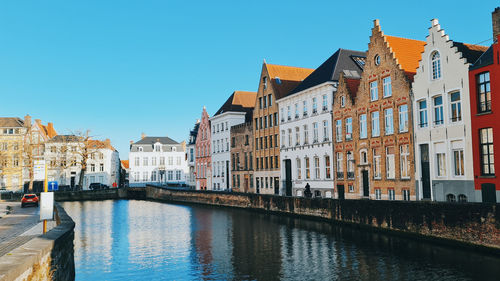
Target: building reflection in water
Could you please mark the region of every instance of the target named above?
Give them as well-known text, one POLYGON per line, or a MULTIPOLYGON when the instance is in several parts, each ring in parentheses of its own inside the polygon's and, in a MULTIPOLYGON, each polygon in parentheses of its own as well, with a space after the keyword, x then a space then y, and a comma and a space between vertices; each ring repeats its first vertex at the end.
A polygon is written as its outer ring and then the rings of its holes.
POLYGON ((500 274, 500 258, 451 248, 359 229, 322 222, 258 213, 237 209, 177 205, 148 201, 119 200, 113 201, 79 202, 66 202, 62 205, 75 222, 75 263, 77 280, 299 280, 496 280, 500 274))

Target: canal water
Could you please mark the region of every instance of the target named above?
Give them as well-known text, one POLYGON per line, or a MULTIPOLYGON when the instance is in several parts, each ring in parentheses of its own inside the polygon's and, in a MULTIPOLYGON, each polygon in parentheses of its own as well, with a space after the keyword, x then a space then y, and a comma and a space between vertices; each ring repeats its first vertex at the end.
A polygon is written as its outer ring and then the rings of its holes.
POLYGON ((178 205, 147 201, 125 200, 111 200, 107 201, 65 202, 63 207, 75 222, 75 263, 77 280, 301 280, 500 280, 500 259, 493 257, 440 246, 344 226, 338 226, 327 223, 252 212, 244 210, 190 205, 178 205))

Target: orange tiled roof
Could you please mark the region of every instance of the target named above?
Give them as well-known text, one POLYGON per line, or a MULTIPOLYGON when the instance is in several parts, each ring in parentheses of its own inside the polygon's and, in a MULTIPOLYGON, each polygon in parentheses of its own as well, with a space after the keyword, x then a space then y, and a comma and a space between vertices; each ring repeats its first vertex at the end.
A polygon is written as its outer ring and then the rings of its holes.
POLYGON ((282 80, 298 81, 302 81, 314 71, 314 69, 305 68, 279 65, 269 64, 266 63, 266 65, 270 78, 274 78, 278 77, 282 80))
POLYGON ((53 129, 52 123, 49 122, 48 125, 44 125, 40 124, 42 128, 41 128, 43 133, 50 139, 51 138, 57 135, 57 133, 54 128, 53 129))
POLYGON ((123 168, 128 169, 129 167, 129 160, 121 160, 121 164, 123 168))
POLYGON ((114 151, 116 150, 111 144, 109 141, 109 140, 104 141, 96 140, 88 140, 88 145, 92 148, 98 148, 96 149, 102 148, 106 148, 114 151))
POLYGON ((257 94, 256 92, 239 91, 235 91, 234 94, 232 104, 235 105, 240 105, 243 107, 249 108, 253 108, 255 106, 255 102, 257 94))
POLYGON ((418 68, 421 57, 421 53, 423 53, 426 42, 417 40, 398 37, 385 35, 386 41, 397 59, 399 64, 404 71, 408 73, 416 73, 416 69, 418 68))

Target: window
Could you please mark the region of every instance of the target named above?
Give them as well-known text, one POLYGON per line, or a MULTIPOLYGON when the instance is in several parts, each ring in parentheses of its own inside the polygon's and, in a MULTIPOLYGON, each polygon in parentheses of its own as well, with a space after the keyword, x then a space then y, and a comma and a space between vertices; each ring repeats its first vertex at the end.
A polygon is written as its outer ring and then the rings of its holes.
POLYGON ((176 159, 176 165, 181 165, 181 158, 179 155, 176 159))
POLYGON ((326 179, 330 179, 331 177, 331 171, 330 160, 330 156, 327 155, 323 158, 325 158, 325 177, 326 179))
POLYGON ((394 189, 388 189, 388 194, 389 200, 395 200, 395 193, 394 189))
POLYGON ((451 115, 451 122, 456 122, 461 121, 461 103, 460 92, 455 92, 450 94, 451 115))
POLYGON ((289 106, 287 106, 287 120, 290 121, 291 119, 291 107, 289 106))
POLYGON ((409 179, 410 177, 410 161, 409 157, 410 157, 409 149, 409 145, 407 144, 405 145, 401 145, 400 148, 400 166, 401 178, 405 179, 409 179))
POLYGON ((288 129, 288 146, 291 147, 292 145, 292 129, 288 129))
POLYGON ((279 156, 277 154, 275 157, 276 168, 279 168, 279 158, 278 160, 279 156))
POLYGON ((304 132, 304 144, 308 144, 308 126, 306 125, 303 126, 304 132))
POLYGON ((177 170, 179 171, 176 171, 176 180, 179 181, 181 180, 181 171, 177 170))
POLYGON ((444 152, 440 152, 436 153, 437 176, 446 176, 446 157, 444 152))
MULTIPOLYGON (((285 132, 286 131, 282 130, 281 133, 282 147, 286 146, 285 145, 285 132)), ((257 138, 256 140, 258 140, 257 138)))
POLYGON ((371 101, 375 101, 378 100, 378 90, 377 81, 372 81, 374 82, 370 82, 370 95, 371 101))
POLYGON ((441 73, 440 56, 439 52, 435 51, 437 52, 433 52, 431 56, 431 62, 432 76, 432 80, 435 80, 441 78, 441 73))
POLYGON ((168 165, 173 165, 173 157, 169 156, 171 157, 168 157, 168 165))
POLYGON ((340 99, 340 103, 342 108, 345 107, 345 96, 341 96, 340 99))
POLYGON ((389 76, 384 78, 383 79, 383 98, 392 96, 392 90, 391 81, 391 77, 389 76))
POLYGON ((269 137, 269 147, 272 148, 273 146, 273 137, 271 134, 269 137))
POLYGON ((148 157, 144 157, 143 160, 143 166, 148 166, 148 157))
POLYGON ((259 108, 262 109, 263 108, 262 97, 259 97, 259 108))
POLYGON ((492 128, 485 128, 479 130, 480 136, 480 153, 481 175, 495 175, 494 158, 493 139, 493 135, 492 128))
POLYGON ((376 148, 377 149, 373 149, 373 171, 374 179, 381 179, 381 160, 380 149, 376 148))
POLYGON ((353 193, 354 191, 354 186, 351 184, 349 184, 348 187, 348 192, 353 193))
POLYGON ((362 149, 360 152, 360 164, 363 164, 364 165, 368 164, 368 160, 367 153, 366 149, 362 149))
POLYGON ((347 178, 350 179, 354 179, 354 156, 352 151, 348 151, 347 154, 347 178))
POLYGON ((336 120, 336 140, 337 142, 341 142, 342 140, 342 120, 336 120))
POLYGON ((271 106, 272 106, 272 95, 268 95, 268 105, 271 106))
POLYGON ((296 161, 297 177, 297 179, 301 180, 299 179, 303 178, 301 176, 301 162, 300 158, 297 158, 296 161))
POLYGON ((427 105, 426 100, 423 100, 418 102, 419 118, 419 126, 420 128, 424 128, 427 127, 428 123, 427 110, 427 105))
POLYGON ((377 200, 381 200, 381 190, 379 189, 375 189, 375 199, 377 200))
POLYGON ((491 110, 491 100, 490 81, 489 72, 485 72, 478 75, 477 75, 476 79, 477 83, 478 105, 478 109, 479 113, 488 112, 492 111, 491 110))
POLYGON ((308 109, 307 106, 307 101, 303 101, 303 116, 307 116, 308 109))
POLYGON ((263 77, 263 88, 264 90, 267 89, 267 77, 263 77))
POLYGON ((371 117, 372 133, 371 131, 372 137, 376 137, 380 136, 380 132, 379 117, 379 112, 377 111, 371 113, 371 117))
POLYGON ((320 161, 319 157, 314 157, 314 161, 315 175, 315 179, 319 179, 320 177, 320 161))
POLYGON ((136 157, 134 162, 135 166, 140 166, 140 158, 138 157, 136 157))
POLYGON ((269 127, 273 127, 273 116, 271 113, 269 116, 269 127))
MULTIPOLYGON (((168 179, 166 180, 172 181, 173 179, 173 171, 168 171, 168 179)), ((145 173, 147 173, 146 171, 145 173)))
POLYGON ((464 176, 464 150, 462 149, 456 149, 452 151, 453 153, 454 173, 455 176, 464 176))
POLYGON ((102 172, 104 171, 104 164, 101 163, 99 167, 99 171, 102 172))
POLYGON ((295 119, 298 119, 299 117, 299 111, 298 104, 295 104, 295 119))
POLYGON ((399 132, 407 132, 408 130, 408 106, 406 105, 402 105, 400 106, 399 107, 399 132))
POLYGON ((402 190, 403 194, 403 200, 408 201, 410 200, 410 190, 406 189, 404 189, 402 190))
POLYGON ((306 174, 305 177, 306 179, 310 179, 310 166, 309 159, 307 156, 305 159, 305 170, 306 174))
POLYGON ((274 126, 277 126, 278 125, 278 121, 277 112, 275 112, 274 114, 273 112, 274 119, 273 117, 274 121, 274 126))
POLYGON ((165 165, 165 157, 160 157, 160 165, 165 165))
POLYGON ((463 194, 460 194, 458 197, 458 202, 462 203, 466 203, 467 201, 467 196, 463 194))
POLYGON ((268 125, 267 116, 264 116, 264 125, 263 123, 265 129, 266 127, 267 129, 268 125))
POLYGON ((148 181, 148 177, 149 179, 148 174, 148 173, 149 172, 145 171, 143 173, 143 181, 148 181))
POLYGON ((263 98, 263 107, 266 108, 267 108, 267 100, 265 96, 263 98))
POLYGON ((434 105, 434 124, 437 125, 441 125, 444 123, 443 106, 443 101, 442 96, 438 96, 433 99, 434 105))
POLYGON ((317 113, 317 99, 315 96, 313 99, 313 114, 316 113, 317 113))
POLYGON ((362 114, 361 116, 360 114, 360 138, 365 139, 363 138, 367 138, 367 119, 366 114, 362 114))
POLYGON ((281 122, 284 122, 284 110, 285 109, 281 108, 280 109, 281 122))
POLYGON ((394 133, 393 122, 393 109, 391 108, 384 110, 385 120, 385 135, 390 135, 394 133))
POLYGON ((318 124, 319 123, 315 122, 313 124, 313 143, 317 143, 318 141, 318 124))
POLYGON ((375 55, 374 60, 374 62, 376 66, 380 65, 381 59, 379 55, 377 55, 379 54, 375 55))
POLYGON ((323 139, 324 141, 328 141, 329 139, 329 127, 328 122, 329 121, 325 120, 323 122, 323 139))
POLYGON ((343 153, 339 152, 337 152, 336 155, 336 168, 337 172, 336 173, 337 179, 342 179, 344 178, 343 167, 343 153))
POLYGON ((456 198, 454 194, 447 194, 446 197, 447 202, 456 202, 456 198))
POLYGON ((323 106, 322 110, 324 111, 328 110, 328 100, 327 95, 323 95, 323 106))
POLYGON ((395 179, 395 162, 394 147, 386 147, 386 178, 389 179, 395 179))
POLYGON ((346 118, 346 140, 352 140, 352 118, 350 117, 348 118, 346 118))
POLYGON ((295 130, 295 134, 296 144, 297 146, 300 145, 300 131, 299 127, 296 127, 295 130))

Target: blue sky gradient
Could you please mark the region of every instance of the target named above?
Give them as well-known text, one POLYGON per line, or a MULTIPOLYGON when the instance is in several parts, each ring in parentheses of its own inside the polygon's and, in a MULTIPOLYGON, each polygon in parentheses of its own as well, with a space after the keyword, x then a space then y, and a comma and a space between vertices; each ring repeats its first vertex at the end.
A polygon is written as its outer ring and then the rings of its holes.
POLYGON ((339 48, 366 51, 373 19, 379 18, 385 34, 424 40, 432 18, 437 18, 451 40, 488 45, 492 43, 491 12, 500 3, 492 0, 474 2, 462 1, 359 1, 156 1, 149 0, 133 1, 114 0, 102 1, 30 1, 0 1, 0 116, 22 116, 29 114, 35 118, 54 122, 56 130, 61 134, 89 129, 96 139, 110 138, 114 146, 119 150, 121 159, 128 159, 129 140, 140 140, 140 134, 168 136, 178 141, 185 140, 205 104, 210 115, 214 113, 234 90, 256 91, 263 58, 269 63, 315 68, 339 48))

